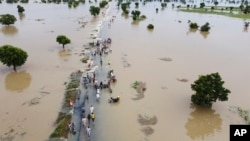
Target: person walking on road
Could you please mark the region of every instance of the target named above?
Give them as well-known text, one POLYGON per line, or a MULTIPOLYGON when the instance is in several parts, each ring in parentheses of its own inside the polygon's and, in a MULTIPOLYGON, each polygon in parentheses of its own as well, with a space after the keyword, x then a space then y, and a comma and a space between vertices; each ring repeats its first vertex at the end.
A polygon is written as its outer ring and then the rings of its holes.
POLYGON ((94 108, 92 104, 90 107, 90 113, 93 113, 94 108))
POLYGON ((91 128, 88 126, 86 129, 86 131, 89 138, 91 133, 91 128))
POLYGON ((95 119, 95 114, 93 113, 90 114, 93 124, 95 119))
POLYGON ((82 123, 85 128, 87 124, 87 118, 84 116, 82 119, 82 123))

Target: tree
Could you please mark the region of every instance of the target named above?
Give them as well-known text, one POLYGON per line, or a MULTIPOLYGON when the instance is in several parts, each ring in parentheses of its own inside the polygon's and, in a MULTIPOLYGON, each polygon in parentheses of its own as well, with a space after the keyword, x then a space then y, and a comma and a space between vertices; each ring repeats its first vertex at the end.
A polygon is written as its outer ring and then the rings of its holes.
POLYGON ((216 6, 220 3, 217 1, 215 1, 214 4, 216 6))
POLYGON ((91 5, 89 10, 92 16, 93 15, 94 16, 99 15, 100 11, 100 8, 98 7, 92 6, 91 5))
POLYGON ((9 26, 10 24, 14 24, 16 21, 17 20, 15 16, 10 14, 2 14, 4 15, 0 15, 0 22, 2 25, 6 25, 9 26))
POLYGON ((207 32, 211 29, 210 28, 208 21, 207 23, 201 26, 200 30, 203 32, 207 32))
POLYGON ((189 25, 190 28, 193 29, 198 29, 198 27, 199 27, 197 23, 193 22, 192 21, 189 25))
POLYGON ((28 56, 27 52, 26 52, 23 50, 19 48, 15 47, 14 47, 11 45, 5 45, 0 47, 0 60, 1 62, 9 67, 13 66, 14 71, 16 71, 16 67, 19 66, 23 65, 26 61, 28 56))
POLYGON ((25 10, 22 6, 18 5, 17 4, 18 13, 23 13, 25 10))
POLYGON ((150 24, 146 27, 151 30, 154 29, 154 25, 152 24, 150 24))
POLYGON ((205 7, 205 3, 203 2, 201 3, 200 4, 200 8, 204 8, 205 7))
POLYGON ((194 92, 196 93, 191 96, 191 100, 193 103, 202 107, 212 107, 212 102, 216 102, 218 98, 219 101, 227 101, 228 99, 228 95, 230 92, 231 91, 223 87, 224 81, 223 82, 218 72, 216 73, 209 74, 207 75, 202 75, 198 77, 200 78, 193 83, 195 84, 191 84, 191 87, 194 92))
POLYGON ((64 35, 58 35, 56 39, 56 40, 58 43, 63 45, 63 49, 64 49, 64 45, 71 43, 71 40, 67 37, 64 35))
POLYGON ((100 9, 101 8, 104 8, 108 3, 106 0, 102 0, 99 4, 100 9))

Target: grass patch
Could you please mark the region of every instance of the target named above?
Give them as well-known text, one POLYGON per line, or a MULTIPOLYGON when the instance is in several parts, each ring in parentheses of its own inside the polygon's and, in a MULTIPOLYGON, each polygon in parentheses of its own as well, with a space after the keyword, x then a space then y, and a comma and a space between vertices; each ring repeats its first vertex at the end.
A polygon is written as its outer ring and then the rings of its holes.
POLYGON ((250 116, 249 118, 250 114, 250 111, 249 110, 245 110, 240 107, 230 107, 230 109, 228 109, 234 113, 237 113, 245 122, 245 123, 250 125, 250 116))
POLYGON ((60 138, 62 137, 67 138, 68 136, 69 130, 68 125, 71 121, 72 116, 71 115, 67 115, 65 116, 61 119, 57 125, 56 129, 54 131, 50 136, 50 138, 60 138))
POLYGON ((247 110, 243 110, 242 108, 238 107, 237 110, 240 117, 248 124, 250 124, 249 113, 249 111, 247 110))
POLYGON ((131 87, 135 89, 137 89, 139 86, 139 81, 134 81, 136 82, 132 83, 131 87))
POLYGON ((219 7, 219 10, 218 7, 216 9, 212 10, 211 8, 207 7, 205 8, 194 8, 184 9, 180 8, 179 11, 188 12, 194 13, 209 14, 219 15, 231 17, 236 18, 246 19, 250 19, 250 14, 245 14, 240 11, 240 9, 235 8, 234 10, 230 11, 231 10, 226 10, 226 7, 219 7), (223 9, 225 10, 220 10, 223 9))

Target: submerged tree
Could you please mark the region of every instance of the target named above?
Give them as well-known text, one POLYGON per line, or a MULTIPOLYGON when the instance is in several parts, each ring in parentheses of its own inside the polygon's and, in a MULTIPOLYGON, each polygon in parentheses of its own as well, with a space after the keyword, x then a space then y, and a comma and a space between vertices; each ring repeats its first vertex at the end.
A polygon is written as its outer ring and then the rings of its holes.
POLYGON ((231 91, 223 87, 224 82, 220 76, 219 73, 214 73, 207 75, 203 75, 199 76, 199 79, 197 80, 192 84, 191 85, 192 90, 196 93, 191 96, 191 100, 193 103, 202 107, 212 107, 212 103, 218 101, 216 100, 223 101, 227 101, 228 99, 228 95, 230 92, 231 91))
POLYGON ((203 32, 208 32, 210 30, 210 26, 208 22, 207 23, 201 26, 200 30, 203 32))
POLYGON ((141 12, 137 10, 133 10, 131 13, 133 16, 133 20, 134 20, 138 19, 141 13, 141 12))
POLYGON ((100 11, 100 8, 98 7, 92 6, 91 5, 89 10, 92 16, 93 15, 94 16, 99 15, 100 11))
POLYGON ((23 13, 25 10, 22 6, 18 5, 17 4, 18 13, 23 13))
POLYGON ((63 45, 63 49, 64 49, 64 45, 71 43, 71 40, 67 37, 64 35, 58 35, 56 39, 56 40, 58 43, 63 45))
POLYGON ((5 45, 0 47, 0 60, 1 62, 9 67, 13 66, 14 71, 16 71, 16 67, 23 65, 26 61, 28 56, 27 52, 26 52, 19 48, 15 47, 14 47, 11 45, 5 45))
POLYGON ((15 16, 10 14, 2 14, 4 15, 0 15, 0 22, 2 25, 6 25, 9 26, 10 24, 14 24, 16 21, 17 20, 15 16))
POLYGON ((198 29, 199 27, 197 23, 193 22, 192 21, 189 25, 190 28, 193 29, 198 29))

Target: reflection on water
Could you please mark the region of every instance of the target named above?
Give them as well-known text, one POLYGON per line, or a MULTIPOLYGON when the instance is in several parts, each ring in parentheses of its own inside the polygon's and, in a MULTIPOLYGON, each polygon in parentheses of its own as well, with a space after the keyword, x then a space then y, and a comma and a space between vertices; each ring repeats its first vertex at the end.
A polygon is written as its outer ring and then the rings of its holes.
POLYGON ((20 72, 12 72, 7 75, 5 79, 5 87, 6 89, 11 91, 15 91, 19 93, 21 93, 24 89, 28 88, 30 84, 32 79, 31 75, 27 72, 26 71, 22 71, 20 72))
POLYGON ((26 14, 22 13, 17 14, 19 15, 19 19, 22 21, 25 17, 25 15, 26 14))
POLYGON ((200 33, 204 38, 205 40, 209 34, 209 32, 204 32, 200 31, 200 33))
POLYGON ((189 28, 189 32, 188 30, 187 35, 192 34, 190 33, 195 33, 198 29, 189 28))
POLYGON ((64 50, 66 49, 64 49, 58 52, 58 53, 60 57, 61 58, 65 61, 68 61, 68 57, 71 56, 71 50, 69 49, 64 50))
POLYGON ((215 110, 207 108, 202 108, 192 105, 191 108, 195 110, 194 111, 190 113, 190 119, 189 117, 185 126, 187 132, 186 134, 192 139, 204 140, 206 137, 215 133, 215 131, 220 132, 221 130, 222 120, 220 116, 220 115, 215 113, 215 110))
POLYGON ((1 30, 5 35, 9 35, 12 36, 18 33, 18 29, 14 26, 3 26, 1 29, 1 30))

